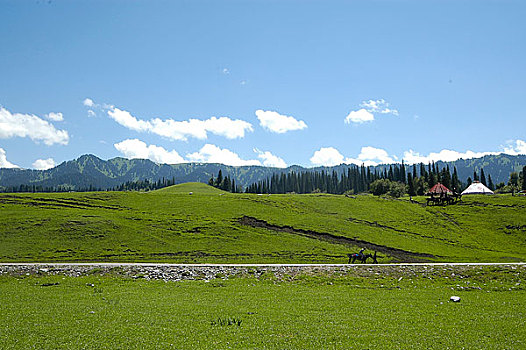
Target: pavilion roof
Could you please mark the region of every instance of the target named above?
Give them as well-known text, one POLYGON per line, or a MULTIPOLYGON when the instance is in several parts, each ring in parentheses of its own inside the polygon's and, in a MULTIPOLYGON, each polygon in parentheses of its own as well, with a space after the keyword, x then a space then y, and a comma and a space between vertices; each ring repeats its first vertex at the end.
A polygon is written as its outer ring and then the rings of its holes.
POLYGON ((429 190, 428 194, 453 194, 453 192, 447 188, 447 187, 440 183, 438 183, 435 185, 429 190))

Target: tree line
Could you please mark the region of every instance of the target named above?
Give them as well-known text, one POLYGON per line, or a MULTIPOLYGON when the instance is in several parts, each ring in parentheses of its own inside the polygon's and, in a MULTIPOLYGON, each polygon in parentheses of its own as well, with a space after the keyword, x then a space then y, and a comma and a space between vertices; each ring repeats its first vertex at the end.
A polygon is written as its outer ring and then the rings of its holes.
MULTIPOLYGON (((233 193, 283 194, 288 193, 317 193, 346 194, 368 192, 378 195, 388 194, 394 197, 398 197, 407 193, 412 196, 423 195, 432 187, 439 182, 455 192, 460 192, 474 181, 479 181, 492 190, 503 193, 513 193, 522 190, 526 190, 526 166, 519 172, 512 172, 507 183, 501 182, 495 185, 490 175, 486 176, 482 167, 479 172, 474 171, 473 177, 468 177, 465 183, 459 180, 456 166, 451 173, 448 164, 441 169, 434 163, 430 163, 426 166, 422 163, 410 166, 406 173, 406 165, 403 163, 386 166, 382 171, 376 168, 361 166, 351 166, 341 173, 334 171, 310 171, 283 173, 275 173, 266 179, 252 183, 243 189, 229 176, 223 176, 221 169, 216 177, 212 176, 207 183, 212 186, 233 193)), ((175 178, 167 179, 163 177, 157 181, 145 179, 145 180, 128 181, 114 187, 105 189, 91 185, 85 186, 60 185, 54 186, 31 185, 5 186, 0 188, 0 192, 8 193, 19 192, 80 192, 103 191, 150 191, 177 184, 175 178)))
POLYGON ((20 192, 39 193, 66 192, 84 192, 107 191, 149 191, 171 186, 176 184, 175 178, 167 179, 164 177, 156 181, 147 179, 143 180, 128 181, 113 187, 104 189, 93 185, 84 186, 62 185, 53 186, 29 185, 22 184, 18 186, 8 186, 0 187, 0 192, 7 193, 16 193, 20 192))
POLYGON ((395 197, 399 197, 407 193, 412 196, 423 195, 439 182, 453 191, 459 193, 474 181, 479 181, 492 190, 506 189, 506 187, 513 186, 517 190, 526 190, 526 182, 525 177, 526 165, 520 173, 512 173, 507 186, 503 183, 494 185, 491 175, 486 176, 482 167, 479 172, 474 171, 473 178, 469 177, 464 184, 459 178, 456 166, 452 172, 448 165, 440 169, 434 162, 424 165, 423 163, 412 165, 407 172, 404 162, 400 164, 394 164, 384 168, 383 171, 376 168, 361 166, 351 166, 340 174, 335 171, 311 171, 274 174, 270 177, 247 186, 245 193, 275 194, 294 193, 314 193, 318 192, 336 194, 370 192, 376 195, 389 194, 395 197))

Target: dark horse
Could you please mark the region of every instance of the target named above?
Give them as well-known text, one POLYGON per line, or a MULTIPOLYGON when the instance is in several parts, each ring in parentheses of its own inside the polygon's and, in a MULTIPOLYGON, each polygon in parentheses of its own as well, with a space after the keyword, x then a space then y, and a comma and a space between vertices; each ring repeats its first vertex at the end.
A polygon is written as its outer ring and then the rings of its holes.
POLYGON ((367 259, 371 258, 372 259, 374 264, 378 264, 376 252, 375 250, 374 255, 369 253, 365 254, 361 253, 348 254, 349 259, 348 263, 353 263, 357 260, 358 260, 362 263, 366 263, 367 261, 367 259))

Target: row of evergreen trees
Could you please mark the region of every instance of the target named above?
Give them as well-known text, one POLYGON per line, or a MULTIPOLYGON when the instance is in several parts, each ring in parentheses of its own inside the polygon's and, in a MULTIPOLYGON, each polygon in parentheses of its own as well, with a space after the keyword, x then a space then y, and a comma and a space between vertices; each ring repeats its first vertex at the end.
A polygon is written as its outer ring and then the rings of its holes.
POLYGON ((148 191, 162 188, 176 184, 175 178, 167 179, 163 178, 156 181, 146 179, 144 180, 128 181, 112 188, 104 189, 92 185, 75 187, 70 185, 47 186, 35 185, 25 185, 0 187, 0 192, 8 193, 27 192, 33 193, 66 192, 82 192, 105 191, 148 191))
MULTIPOLYGON (((368 192, 379 194, 390 192, 400 195, 406 192, 412 196, 425 194, 433 186, 439 182, 454 191, 459 192, 474 181, 479 181, 492 190, 499 190, 506 192, 526 190, 526 165, 520 173, 512 172, 507 184, 502 182, 495 185, 490 175, 486 176, 482 168, 478 174, 475 170, 472 178, 469 176, 465 185, 459 180, 456 167, 451 175, 449 166, 439 169, 438 165, 431 163, 426 166, 422 163, 409 167, 410 171, 406 173, 406 167, 403 163, 391 165, 381 170, 372 171, 371 167, 359 166, 351 166, 339 175, 336 171, 310 171, 273 174, 270 178, 251 184, 245 189, 245 193, 307 193, 320 192, 336 194, 368 192)), ((61 185, 49 187, 38 185, 25 185, 0 187, 0 192, 44 192, 127 191, 148 191, 158 189, 176 184, 175 178, 167 179, 163 178, 156 181, 148 180, 129 181, 109 189, 98 188, 92 185, 75 188, 69 185, 61 185)), ((235 193, 243 192, 243 188, 237 185, 234 179, 229 176, 223 176, 220 169, 217 178, 211 177, 207 184, 220 189, 235 193)))
POLYGON ((147 191, 154 190, 174 185, 176 184, 175 178, 167 179, 163 177, 163 178, 156 181, 151 181, 147 179, 143 180, 132 181, 128 181, 120 185, 114 187, 109 190, 114 191, 147 191))
MULTIPOLYGON (((439 182, 454 191, 460 192, 465 186, 459 179, 456 167, 451 171, 448 165, 441 169, 434 162, 426 165, 422 163, 411 166, 406 174, 406 165, 402 162, 401 164, 395 164, 387 166, 382 170, 370 167, 360 166, 351 166, 340 174, 335 171, 311 171, 274 174, 269 178, 253 183, 246 188, 245 192, 250 193, 307 193, 320 192, 336 194, 342 194, 348 192, 357 193, 370 191, 372 183, 378 180, 388 180, 388 182, 399 183, 406 186, 406 190, 409 195, 423 195, 432 187, 439 182)), ((474 179, 486 182, 486 178, 482 168, 479 176, 475 171, 474 179)), ((488 181, 489 185, 494 186, 490 175, 488 181)), ((468 185, 473 181, 468 177, 468 185)))
POLYGON ((412 167, 414 171, 406 173, 406 167, 403 163, 390 165, 382 170, 376 168, 361 166, 351 166, 340 174, 333 170, 332 172, 320 171, 291 172, 287 174, 274 174, 269 178, 249 185, 245 191, 249 193, 305 193, 320 192, 336 194, 342 194, 348 192, 357 193, 369 191, 372 183, 381 179, 408 185, 409 191, 423 194, 429 188, 438 182, 442 182, 447 186, 452 184, 459 189, 461 185, 455 168, 452 176, 448 167, 440 170, 434 163, 428 165, 427 170, 424 164, 412 167))
MULTIPOLYGON (((23 184, 16 186, 6 186, 0 187, 0 192, 7 193, 17 193, 22 192, 37 193, 60 192, 69 192, 73 190, 73 187, 69 185, 47 186, 37 185, 28 185, 23 184)), ((96 190, 93 186, 89 186, 86 188, 81 189, 84 191, 91 191, 96 190)))

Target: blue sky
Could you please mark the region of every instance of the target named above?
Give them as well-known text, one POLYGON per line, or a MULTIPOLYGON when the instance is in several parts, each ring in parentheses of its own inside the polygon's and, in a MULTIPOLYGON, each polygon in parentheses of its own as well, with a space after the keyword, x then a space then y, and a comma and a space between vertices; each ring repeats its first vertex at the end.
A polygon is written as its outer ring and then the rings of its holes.
POLYGON ((526 134, 524 105, 526 91, 526 2, 522 1, 108 1, 0 1, 0 167, 47 168, 90 152, 106 160, 117 156, 145 158, 170 163, 194 161, 281 166, 296 164, 307 166, 347 163, 370 164, 405 160, 410 162, 478 156, 497 152, 526 154, 526 134))

